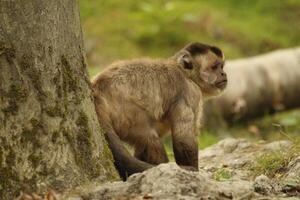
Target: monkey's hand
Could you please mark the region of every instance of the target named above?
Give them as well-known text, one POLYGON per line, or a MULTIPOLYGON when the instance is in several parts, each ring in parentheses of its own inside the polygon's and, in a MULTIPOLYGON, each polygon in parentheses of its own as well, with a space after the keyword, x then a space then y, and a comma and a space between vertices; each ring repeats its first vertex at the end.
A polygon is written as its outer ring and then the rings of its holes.
POLYGON ((180 166, 181 168, 186 170, 189 171, 196 171, 194 172, 199 171, 199 169, 195 167, 191 166, 180 166))

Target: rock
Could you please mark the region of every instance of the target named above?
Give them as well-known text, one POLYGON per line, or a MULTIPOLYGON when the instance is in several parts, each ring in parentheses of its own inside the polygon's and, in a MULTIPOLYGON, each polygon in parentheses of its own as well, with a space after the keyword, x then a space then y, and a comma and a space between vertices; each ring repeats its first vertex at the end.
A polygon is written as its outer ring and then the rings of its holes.
POLYGON ((248 199, 259 197, 254 191, 251 183, 246 181, 239 181, 218 182, 212 179, 209 179, 205 173, 204 174, 197 172, 192 172, 184 170, 179 167, 174 163, 168 163, 166 164, 162 164, 145 172, 136 174, 132 176, 125 182, 117 182, 104 185, 82 198, 85 200, 112 199, 161 199, 168 200, 166 199, 179 200, 218 199, 220 200, 237 199, 241 197, 248 199))
POLYGON ((211 172, 215 172, 223 168, 233 171, 233 179, 237 178, 240 179, 244 179, 248 177, 249 171, 245 168, 253 163, 254 158, 259 150, 258 145, 249 142, 243 139, 237 139, 229 138, 223 140, 212 146, 203 150, 199 151, 199 168, 211 172))
POLYGON ((292 144, 292 142, 286 140, 282 140, 280 141, 275 141, 270 143, 264 144, 262 148, 263 148, 264 151, 275 151, 277 150, 290 148, 292 144))
POLYGON ((281 182, 282 184, 282 191, 291 195, 292 194, 299 194, 300 196, 300 156, 298 156, 298 157, 292 160, 289 164, 287 168, 288 168, 288 170, 285 175, 281 182))
POLYGON ((254 184, 254 188, 255 192, 257 192, 264 195, 267 195, 274 191, 274 187, 272 186, 272 182, 268 177, 264 175, 259 175, 261 176, 256 177, 253 186, 254 184))
MULTIPOLYGON (((199 152, 199 172, 194 172, 183 170, 174 163, 162 164, 145 172, 136 174, 128 178, 127 182, 114 182, 95 187, 72 199, 81 200, 135 200, 150 199, 159 200, 163 199, 182 200, 211 199, 215 200, 242 199, 297 199, 300 193, 300 156, 292 160, 281 174, 275 178, 270 178, 264 175, 260 175, 256 178, 251 175, 250 167, 256 162, 258 156, 282 149, 285 150, 291 147, 291 142, 285 141, 280 141, 269 143, 252 143, 243 139, 235 139, 229 138, 199 152)), ((72 200, 69 197, 64 199, 72 200)))
POLYGON ((299 183, 300 185, 300 156, 298 156, 298 157, 292 160, 289 164, 287 168, 288 168, 288 172, 287 170, 285 177, 287 179, 296 179, 299 183))
POLYGON ((227 138, 208 148, 199 151, 199 168, 211 172, 215 172, 220 169, 225 168, 234 173, 232 178, 243 179, 249 179, 249 175, 251 175, 249 169, 255 162, 257 157, 263 154, 281 149, 285 149, 291 147, 292 143, 288 141, 279 141, 268 143, 259 143, 261 144, 252 143, 244 139, 239 139, 227 138))

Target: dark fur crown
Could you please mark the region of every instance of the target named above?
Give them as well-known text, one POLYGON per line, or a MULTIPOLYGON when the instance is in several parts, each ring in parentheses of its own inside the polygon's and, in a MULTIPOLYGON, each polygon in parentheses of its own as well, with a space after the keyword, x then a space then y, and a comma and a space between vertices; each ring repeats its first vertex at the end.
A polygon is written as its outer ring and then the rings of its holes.
POLYGON ((186 50, 193 56, 200 54, 204 54, 208 52, 209 50, 211 51, 219 57, 222 58, 223 56, 222 50, 217 47, 213 46, 212 46, 205 44, 197 42, 196 42, 188 44, 186 47, 183 48, 186 50))

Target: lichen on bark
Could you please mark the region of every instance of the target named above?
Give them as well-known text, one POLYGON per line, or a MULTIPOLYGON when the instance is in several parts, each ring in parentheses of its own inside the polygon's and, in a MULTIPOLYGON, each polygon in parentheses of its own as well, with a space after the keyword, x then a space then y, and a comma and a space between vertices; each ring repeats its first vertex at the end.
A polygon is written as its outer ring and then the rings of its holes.
POLYGON ((104 139, 95 110, 84 59, 84 53, 82 49, 82 37, 77 2, 69 0, 40 1, 36 0, 25 2, 18 0, 18 2, 0 1, 0 105, 0 199, 11 199, 17 196, 21 190, 28 192, 42 192, 50 188, 60 191, 64 191, 83 184, 91 184, 95 182, 103 182, 119 178, 114 168, 111 154, 104 139))

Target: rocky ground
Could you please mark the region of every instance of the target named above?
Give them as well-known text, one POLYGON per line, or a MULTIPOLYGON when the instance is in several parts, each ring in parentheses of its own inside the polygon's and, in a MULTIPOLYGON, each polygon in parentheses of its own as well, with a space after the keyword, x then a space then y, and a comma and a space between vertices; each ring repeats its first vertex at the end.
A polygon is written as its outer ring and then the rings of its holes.
MULTIPOLYGON (((200 151, 199 172, 192 172, 186 171, 180 168, 174 163, 163 164, 142 173, 133 175, 125 182, 117 182, 109 183, 94 188, 88 192, 82 192, 81 196, 66 197, 63 199, 74 200, 86 200, 111 199, 124 200, 135 199, 133 200, 148 199, 193 200, 206 199, 226 200, 229 199, 300 199, 300 156, 293 156, 280 171, 273 174, 269 173, 269 177, 260 173, 257 163, 257 159, 265 155, 276 152, 289 152, 293 147, 293 143, 286 141, 281 141, 269 143, 262 143, 256 144, 240 139, 225 139, 210 147, 200 151)), ((275 159, 267 164, 266 169, 273 170, 278 160, 275 159)), ((267 170, 264 174, 268 174, 267 170)))

